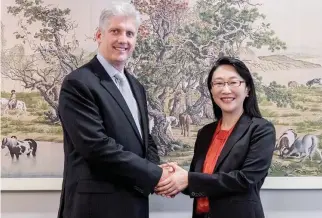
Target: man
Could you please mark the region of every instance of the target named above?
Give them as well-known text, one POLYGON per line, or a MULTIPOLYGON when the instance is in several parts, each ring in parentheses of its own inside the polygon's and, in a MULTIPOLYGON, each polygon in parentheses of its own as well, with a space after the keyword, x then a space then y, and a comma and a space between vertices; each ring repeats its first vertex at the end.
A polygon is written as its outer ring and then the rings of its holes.
POLYGON ((64 136, 64 152, 65 156, 62 192, 58 217, 64 218, 149 218, 148 199, 149 194, 153 193, 159 182, 164 181, 171 173, 166 169, 158 166, 160 160, 157 154, 157 149, 149 133, 146 94, 143 87, 124 67, 128 58, 134 50, 139 23, 139 14, 131 4, 121 3, 115 4, 110 4, 110 7, 102 11, 96 36, 98 44, 98 54, 88 63, 67 75, 63 81, 59 101, 59 115, 62 124, 64 136))
POLYGON ((10 98, 8 102, 8 106, 9 110, 15 109, 17 104, 16 94, 15 90, 11 90, 11 94, 10 98))

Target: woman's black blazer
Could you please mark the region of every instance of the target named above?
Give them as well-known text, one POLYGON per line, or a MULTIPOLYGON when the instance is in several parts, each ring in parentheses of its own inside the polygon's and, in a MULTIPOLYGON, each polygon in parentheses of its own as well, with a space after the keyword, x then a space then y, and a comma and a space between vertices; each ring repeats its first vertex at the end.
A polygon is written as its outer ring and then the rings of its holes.
POLYGON ((199 130, 195 144, 194 153, 188 176, 188 187, 182 192, 194 198, 193 209, 193 218, 205 217, 197 214, 195 210, 196 204, 196 198, 208 196, 210 209, 210 217, 217 218, 265 218, 259 193, 263 183, 267 175, 272 159, 276 137, 275 128, 271 123, 263 118, 252 118, 243 114, 236 124, 223 149, 219 157, 215 168, 213 174, 207 174, 201 173, 205 158, 218 122, 211 123, 199 130))

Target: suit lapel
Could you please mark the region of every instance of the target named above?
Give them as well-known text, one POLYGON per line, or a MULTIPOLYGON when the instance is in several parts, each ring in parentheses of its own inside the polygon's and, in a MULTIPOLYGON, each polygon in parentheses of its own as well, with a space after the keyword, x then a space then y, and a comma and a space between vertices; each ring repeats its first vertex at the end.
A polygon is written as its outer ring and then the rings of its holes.
POLYGON ((115 84, 112 79, 108 74, 95 56, 92 60, 91 64, 93 68, 93 73, 99 77, 101 85, 107 90, 117 103, 127 118, 132 127, 140 141, 143 143, 142 139, 139 133, 137 128, 133 117, 127 104, 122 95, 115 84))
POLYGON ((202 172, 203 166, 207 153, 208 150, 212 141, 215 131, 217 127, 218 122, 215 122, 206 129, 204 131, 201 138, 200 137, 200 142, 197 143, 200 145, 196 145, 201 147, 200 154, 200 158, 197 158, 198 161, 196 162, 195 169, 196 172, 202 172))
MULTIPOLYGON (((236 124, 222 151, 217 161, 214 171, 215 172, 222 163, 225 158, 237 142, 244 134, 247 130, 251 122, 251 120, 249 116, 243 114, 236 124)), ((195 171, 198 172, 202 172, 203 166, 207 153, 212 141, 218 122, 215 122, 206 129, 203 131, 205 131, 202 135, 202 137, 198 143, 201 148, 200 153, 200 157, 197 158, 197 161, 195 165, 195 171)))
POLYGON ((134 96, 137 102, 138 107, 140 115, 140 122, 142 129, 142 137, 144 140, 146 147, 147 149, 147 144, 148 136, 146 133, 148 132, 148 128, 147 124, 148 122, 146 114, 144 109, 144 105, 147 103, 143 101, 144 99, 141 92, 140 88, 137 83, 133 76, 130 76, 129 74, 125 69, 125 75, 126 75, 128 79, 134 96))
POLYGON ((229 153, 236 143, 244 134, 247 130, 250 124, 251 124, 251 120, 250 117, 244 114, 243 114, 238 121, 235 126, 231 134, 227 140, 220 154, 215 167, 214 172, 216 172, 216 171, 222 163, 225 158, 229 153))

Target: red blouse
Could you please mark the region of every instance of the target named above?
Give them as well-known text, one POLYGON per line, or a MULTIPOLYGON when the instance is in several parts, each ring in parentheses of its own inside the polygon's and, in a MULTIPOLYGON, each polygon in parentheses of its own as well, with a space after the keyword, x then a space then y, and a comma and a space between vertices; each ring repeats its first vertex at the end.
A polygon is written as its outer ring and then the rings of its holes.
MULTIPOLYGON (((226 142, 234 127, 233 127, 229 130, 221 130, 221 125, 222 121, 220 120, 218 123, 216 130, 213 137, 212 142, 208 150, 207 155, 204 162, 203 169, 202 173, 212 174, 216 165, 219 156, 226 142)), ((199 213, 208 213, 209 211, 209 202, 207 197, 197 198, 197 205, 196 212, 199 213)))

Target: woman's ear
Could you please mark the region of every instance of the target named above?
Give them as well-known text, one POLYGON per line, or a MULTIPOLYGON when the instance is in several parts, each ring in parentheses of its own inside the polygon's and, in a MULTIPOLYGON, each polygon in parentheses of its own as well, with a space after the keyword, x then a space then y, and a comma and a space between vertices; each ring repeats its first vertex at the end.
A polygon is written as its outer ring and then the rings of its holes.
POLYGON ((246 93, 246 97, 249 97, 249 91, 250 91, 249 87, 246 87, 246 91, 245 89, 246 93))

